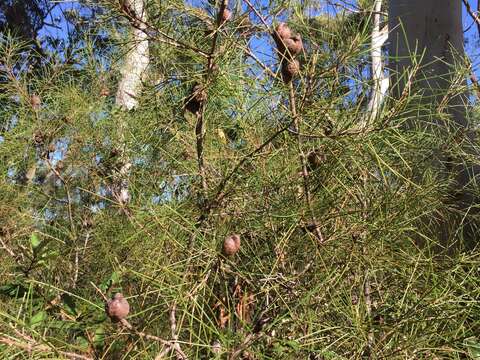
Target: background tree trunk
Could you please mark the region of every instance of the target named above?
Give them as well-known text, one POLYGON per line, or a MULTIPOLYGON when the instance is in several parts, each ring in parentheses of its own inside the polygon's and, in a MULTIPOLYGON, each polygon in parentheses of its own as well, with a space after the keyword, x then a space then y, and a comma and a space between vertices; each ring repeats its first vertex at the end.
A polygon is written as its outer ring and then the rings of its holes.
MULTIPOLYGON (((412 65, 412 57, 421 58, 422 67, 419 75, 415 80, 417 85, 423 89, 425 96, 434 96, 435 101, 439 100, 438 96, 443 96, 448 90, 451 85, 453 71, 452 66, 457 62, 461 61, 464 54, 461 5, 461 1, 439 0, 391 0, 389 8, 390 52, 392 59, 390 67, 393 71, 392 76, 396 81, 392 82, 396 87, 395 95, 402 91, 402 84, 397 82, 398 78, 406 69, 412 65)), ((451 113, 456 122, 465 126, 466 124, 464 111, 460 109, 451 113)), ((452 101, 449 106, 457 105, 461 97, 456 97, 456 102, 452 101)))
MULTIPOLYGON (((473 139, 473 133, 469 131, 465 113, 467 101, 465 94, 461 91, 456 93, 451 88, 466 85, 466 79, 460 79, 454 65, 464 61, 464 49, 462 23, 462 1, 440 0, 391 0, 389 6, 389 29, 391 84, 394 97, 398 98, 402 92, 407 76, 401 77, 417 60, 420 64, 420 70, 413 79, 413 90, 422 94, 421 106, 423 110, 417 113, 427 120, 423 124, 418 116, 409 126, 416 127, 434 123, 437 131, 443 128, 447 135, 450 125, 456 124, 456 134, 464 139, 467 148, 473 139), (437 116, 440 106, 446 106, 446 113, 450 115, 453 122, 448 123, 437 116), (450 90, 452 96, 446 97, 450 90), (460 133, 457 129, 463 129, 460 133)), ((462 159, 448 160, 445 154, 439 153, 433 165, 445 170, 445 175, 453 173, 456 178, 456 183, 451 190, 452 198, 455 202, 454 206, 468 212, 474 199, 464 188, 476 172, 473 168, 462 163, 462 159)), ((450 220, 442 224, 440 237, 447 242, 455 230, 457 233, 459 224, 450 220)), ((464 234, 464 238, 472 237, 464 234)))

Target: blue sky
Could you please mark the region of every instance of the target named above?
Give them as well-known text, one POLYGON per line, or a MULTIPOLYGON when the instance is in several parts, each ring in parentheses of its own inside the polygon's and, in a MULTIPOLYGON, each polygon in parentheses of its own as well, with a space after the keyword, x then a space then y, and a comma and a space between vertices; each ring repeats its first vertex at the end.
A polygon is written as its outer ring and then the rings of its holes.
MULTIPOLYGON (((476 73, 480 74, 480 67, 479 38, 478 30, 476 25, 463 6, 463 26, 465 33, 466 43, 465 48, 467 53, 471 59, 476 73)), ((64 39, 68 30, 68 25, 66 21, 62 20, 66 11, 73 9, 81 9, 77 1, 66 1, 59 4, 52 13, 49 21, 52 22, 55 17, 61 19, 57 27, 45 26, 40 33, 41 37, 48 34, 59 39, 64 39)), ((266 42, 266 37, 252 38, 250 45, 252 49, 256 53, 259 58, 268 62, 270 56, 264 53, 269 53, 269 47, 266 42)), ((207 1, 190 0, 189 2, 194 6, 205 7, 207 1)), ((262 5, 267 6, 266 0, 253 0, 251 1, 258 9, 262 5)), ((237 0, 237 9, 241 6, 243 13, 247 8, 246 3, 241 0, 237 0)), ((476 0, 469 0, 472 10, 477 8, 476 0)), ((253 13, 251 17, 255 22, 260 23, 258 18, 253 13)), ((331 12, 333 8, 326 5, 325 10, 331 12)), ((266 19, 270 22, 272 19, 266 19)))

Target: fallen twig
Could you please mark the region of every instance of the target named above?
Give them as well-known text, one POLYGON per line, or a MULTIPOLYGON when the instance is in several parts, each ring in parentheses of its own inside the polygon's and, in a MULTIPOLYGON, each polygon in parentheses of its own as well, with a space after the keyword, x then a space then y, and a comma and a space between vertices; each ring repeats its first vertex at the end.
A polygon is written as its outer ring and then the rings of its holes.
POLYGON ((35 340, 31 337, 27 335, 22 333, 16 329, 14 329, 17 335, 23 339, 23 341, 9 337, 4 336, 0 338, 0 343, 4 344, 8 346, 13 347, 27 351, 29 353, 35 352, 46 353, 54 353, 59 354, 70 359, 89 360, 94 360, 91 357, 71 352, 56 349, 48 345, 44 344, 40 344, 35 340))

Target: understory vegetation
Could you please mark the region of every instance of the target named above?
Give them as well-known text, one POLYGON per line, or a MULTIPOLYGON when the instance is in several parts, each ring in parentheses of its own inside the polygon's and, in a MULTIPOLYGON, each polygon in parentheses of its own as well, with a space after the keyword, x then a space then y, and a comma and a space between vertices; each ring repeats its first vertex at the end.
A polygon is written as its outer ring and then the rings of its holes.
POLYGON ((367 106, 372 95, 371 48, 374 1, 357 1, 355 10, 324 11, 314 4, 249 2, 189 4, 175 0, 148 2, 149 65, 133 110, 119 107, 115 95, 122 76, 121 67, 132 46, 130 28, 140 27, 129 11, 114 1, 82 2, 65 17, 73 27, 68 37, 44 45, 44 54, 13 32, 3 31, 0 40, 0 358, 10 359, 70 358, 77 359, 397 359, 478 359, 480 355, 480 252, 478 246, 478 204, 459 202, 464 197, 478 199, 479 188, 474 178, 462 187, 457 183, 459 169, 480 167, 478 140, 452 120, 447 100, 461 95, 472 135, 480 127, 474 84, 463 84, 471 66, 460 56, 452 68, 452 84, 443 95, 445 101, 429 101, 415 78, 422 66, 414 63, 399 81, 407 84, 398 97, 387 95, 373 118, 367 106), (299 54, 282 53, 275 29, 281 21, 304 41, 299 54), (105 311, 105 301, 120 292, 131 306, 126 321, 112 321, 105 311), (226 254, 224 240, 235 234, 240 238, 239 249, 226 254), (299 70, 289 82, 282 61, 298 61, 299 70), (128 188, 128 202, 117 194, 118 185, 128 188), (215 15, 227 5, 232 17, 215 15))

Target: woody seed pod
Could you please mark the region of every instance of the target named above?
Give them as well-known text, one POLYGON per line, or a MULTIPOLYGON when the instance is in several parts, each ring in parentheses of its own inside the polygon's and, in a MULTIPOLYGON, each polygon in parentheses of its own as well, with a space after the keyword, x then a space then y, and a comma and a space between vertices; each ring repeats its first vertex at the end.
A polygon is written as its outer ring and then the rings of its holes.
POLYGON ((223 251, 226 256, 231 256, 237 253, 240 248, 240 237, 238 234, 234 234, 225 238, 223 245, 223 251))
POLYGON ((292 59, 302 51, 303 47, 303 43, 300 35, 298 34, 293 35, 289 27, 286 24, 282 23, 277 26, 272 35, 277 46, 277 50, 282 58, 292 59))
POLYGON ((324 163, 326 159, 325 155, 321 150, 317 149, 313 150, 307 154, 307 166, 309 171, 313 171, 317 169, 324 163))
POLYGON ((291 38, 284 41, 290 54, 294 56, 299 54, 302 51, 303 47, 303 43, 300 35, 295 35, 291 37, 291 38))
POLYGON ((116 293, 111 299, 107 301, 105 308, 107 314, 113 322, 117 322, 127 317, 130 311, 130 307, 128 302, 121 293, 116 293))
POLYGON ((298 60, 295 59, 290 61, 286 60, 282 61, 282 67, 281 69, 282 73, 282 77, 285 83, 287 84, 292 81, 292 80, 298 73, 300 69, 300 64, 298 60))
POLYGON ((232 12, 227 8, 225 8, 221 16, 220 20, 220 24, 223 24, 228 21, 232 18, 232 12))
POLYGON ((39 130, 36 130, 33 136, 33 141, 36 146, 42 146, 44 143, 45 139, 45 135, 39 130))
POLYGON ((292 36, 290 28, 285 23, 281 23, 276 27, 275 32, 275 33, 280 39, 284 40, 290 38, 292 36))
POLYGON ((195 84, 192 89, 191 92, 190 96, 186 98, 185 108, 192 113, 195 114, 200 110, 206 101, 207 99, 207 94, 203 86, 199 84, 195 84))
POLYGON ((38 110, 40 108, 41 104, 41 99, 38 95, 34 94, 35 95, 31 95, 30 99, 30 103, 32 107, 34 110, 38 110))
POLYGON ((100 96, 102 97, 106 97, 110 95, 110 93, 109 89, 105 86, 103 86, 100 90, 100 96))

